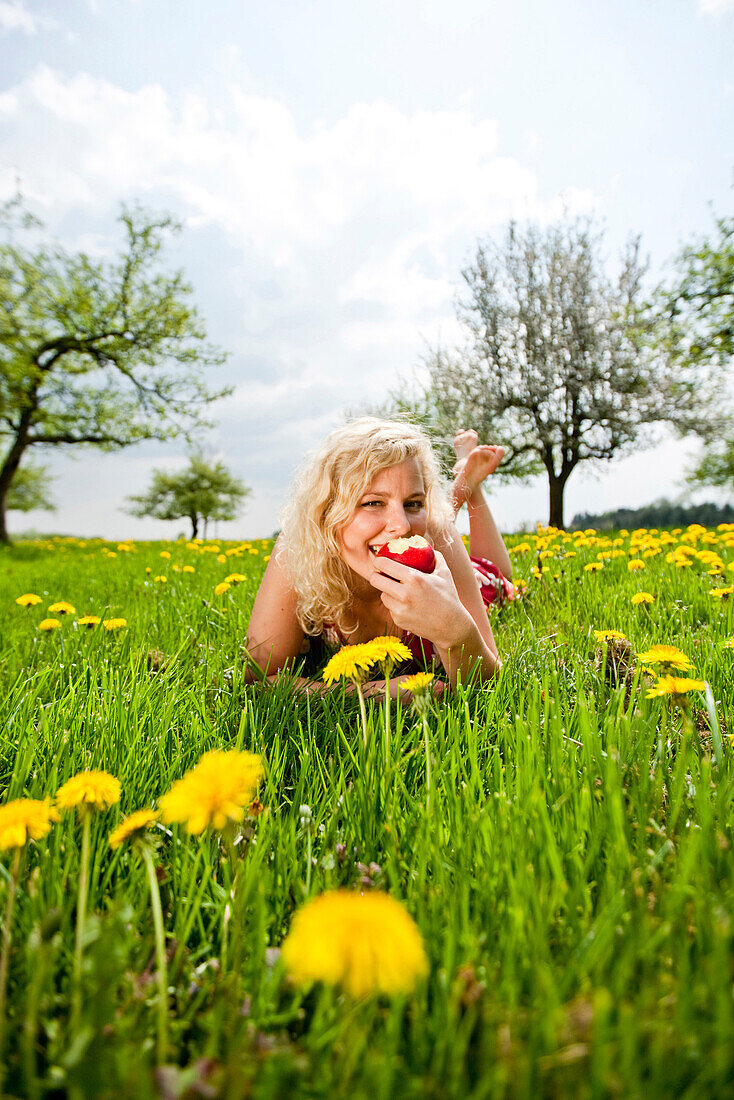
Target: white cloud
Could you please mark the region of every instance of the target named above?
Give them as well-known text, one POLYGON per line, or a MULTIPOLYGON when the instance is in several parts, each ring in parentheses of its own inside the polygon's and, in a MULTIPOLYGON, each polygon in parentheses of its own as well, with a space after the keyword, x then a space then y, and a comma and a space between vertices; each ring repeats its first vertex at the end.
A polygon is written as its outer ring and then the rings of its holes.
POLYGON ((54 18, 29 11, 21 0, 0 0, 0 28, 10 31, 20 31, 28 35, 34 35, 43 29, 58 30, 60 24, 54 18))
POLYGON ((729 11, 734 10, 734 0, 698 0, 698 10, 700 14, 707 15, 713 15, 717 16, 729 11))
POLYGON ((34 34, 38 28, 37 18, 28 11, 19 0, 0 0, 0 27, 9 30, 21 30, 28 34, 34 34))

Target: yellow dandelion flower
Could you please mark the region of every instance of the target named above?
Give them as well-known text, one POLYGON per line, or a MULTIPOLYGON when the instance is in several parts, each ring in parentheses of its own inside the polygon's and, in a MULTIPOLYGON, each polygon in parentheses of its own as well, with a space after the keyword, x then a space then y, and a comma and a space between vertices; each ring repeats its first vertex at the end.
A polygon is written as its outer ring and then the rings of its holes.
POLYGON ((638 654, 638 660, 644 664, 659 664, 663 666, 685 671, 691 668, 692 664, 688 657, 675 647, 667 645, 654 645, 648 651, 638 654))
POLYGON ((41 631, 48 632, 61 628, 61 621, 55 618, 45 618, 38 625, 38 629, 41 631))
POLYGON ((641 570, 645 568, 645 562, 638 558, 637 559, 633 559, 628 562, 628 571, 637 571, 641 570))
POLYGON ((167 583, 167 575, 158 575, 153 578, 156 583, 165 584, 167 583))
POLYGON ((636 606, 643 604, 650 604, 655 602, 655 596, 648 592, 639 592, 631 597, 631 603, 636 606))
POLYGON ((228 591, 231 586, 227 581, 223 581, 216 585, 214 591, 216 595, 220 595, 224 594, 228 591))
POLYGON ((230 822, 242 821, 247 806, 251 803, 262 774, 262 764, 259 755, 235 750, 223 751, 215 750, 204 754, 198 764, 173 786, 160 802, 162 820, 168 824, 176 822, 184 824, 189 834, 198 834, 211 827, 220 831, 230 822))
POLYGON ((62 811, 77 807, 82 811, 86 809, 105 810, 120 800, 121 786, 117 778, 104 771, 83 771, 69 779, 56 793, 56 804, 62 811))
POLYGON ((127 620, 124 618, 111 618, 102 622, 104 627, 109 633, 127 626, 127 620))
POLYGON ((672 676, 673 675, 666 675, 659 678, 655 686, 647 692, 646 697, 648 699, 666 695, 681 696, 692 690, 702 691, 705 690, 706 685, 704 681, 672 676))
POLYGON ((283 944, 281 957, 290 976, 297 984, 309 984, 320 981, 330 985, 339 985, 355 999, 374 994, 410 993, 418 979, 427 974, 428 965, 422 938, 414 921, 400 903, 380 890, 361 895, 344 889, 324 893, 304 905, 294 916, 290 930, 283 944))
POLYGON ((368 652, 366 644, 343 646, 338 652, 331 657, 322 674, 324 681, 328 684, 342 678, 350 679, 360 683, 374 664, 376 659, 372 653, 368 652))
POLYGON ((225 578, 225 583, 235 585, 242 582, 246 581, 248 579, 245 575, 238 573, 232 573, 225 578))
POLYGON ((169 560, 171 557, 171 553, 165 550, 160 552, 160 556, 162 559, 169 560))
POLYGON ((183 568, 183 572, 186 573, 194 573, 195 571, 194 567, 189 565, 184 565, 183 568))
POLYGON ((226 563, 227 559, 225 554, 219 554, 217 557, 217 561, 222 564, 226 563))
POLYGON ((145 570, 146 574, 149 575, 152 573, 152 568, 150 567, 146 567, 145 570))
POLYGON ((60 614, 64 615, 69 614, 74 614, 76 609, 71 604, 66 601, 60 601, 48 606, 48 611, 52 614, 60 614))
POLYGON ((734 587, 727 587, 725 588, 719 588, 711 590, 709 594, 716 598, 722 599, 726 599, 734 593, 734 587))
POLYGON ((391 636, 382 636, 373 639, 365 644, 367 654, 372 656, 376 664, 381 664, 389 676, 393 667, 400 662, 412 658, 411 650, 398 638, 391 636))
POLYGON ((402 688, 412 693, 417 694, 424 693, 434 679, 434 673, 420 672, 405 679, 402 683, 402 688))
POLYGON ((603 563, 596 561, 598 562, 592 562, 588 564, 583 567, 585 572, 589 572, 598 571, 603 568, 603 563))
POLYGON ((625 636, 623 633, 616 630, 594 630, 596 641, 602 643, 608 640, 617 639, 621 639, 626 640, 625 636))
POLYGON ((110 834, 108 842, 113 849, 117 848, 127 841, 133 842, 142 838, 145 833, 158 819, 158 815, 155 811, 147 809, 134 812, 130 815, 110 834))
POLYGON ((15 603, 23 607, 34 606, 42 602, 42 598, 34 593, 26 593, 16 598, 15 603))
POLYGON ((50 799, 38 800, 23 798, 11 801, 0 807, 0 850, 23 847, 30 839, 39 840, 46 836, 53 822, 59 820, 59 815, 53 807, 50 799))
POLYGON ((78 626, 83 626, 90 628, 100 624, 101 620, 99 617, 92 615, 86 615, 81 617, 76 621, 78 626))

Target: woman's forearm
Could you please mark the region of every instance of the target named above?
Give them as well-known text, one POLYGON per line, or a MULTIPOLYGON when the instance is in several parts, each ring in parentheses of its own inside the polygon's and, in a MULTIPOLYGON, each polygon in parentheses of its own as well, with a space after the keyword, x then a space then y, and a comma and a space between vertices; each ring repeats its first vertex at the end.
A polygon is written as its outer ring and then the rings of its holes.
POLYGON ((436 643, 440 660, 448 676, 451 686, 455 687, 460 675, 462 683, 466 683, 476 671, 481 681, 492 680, 501 669, 501 660, 490 648, 482 637, 474 620, 469 617, 469 621, 466 625, 462 635, 445 644, 436 643))

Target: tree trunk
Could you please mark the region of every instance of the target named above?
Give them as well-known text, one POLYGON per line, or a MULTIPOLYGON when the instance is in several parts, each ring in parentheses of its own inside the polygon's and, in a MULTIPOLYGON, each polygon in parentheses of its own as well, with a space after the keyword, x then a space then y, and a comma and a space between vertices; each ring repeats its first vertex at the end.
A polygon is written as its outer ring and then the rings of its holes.
POLYGON ((198 526, 199 518, 198 514, 195 512, 189 516, 192 526, 192 540, 196 540, 198 536, 198 526))
POLYGON ((32 409, 26 409, 22 415, 17 434, 0 470, 0 543, 9 543, 9 537, 6 524, 6 503, 11 483, 18 470, 22 456, 27 446, 27 437, 32 415, 32 409))
POLYGON ((7 489, 4 491, 0 491, 0 544, 8 544, 10 541, 6 525, 6 509, 5 504, 7 496, 7 489))
POLYGON ((564 495, 566 480, 565 478, 556 477, 549 475, 549 516, 548 525, 560 529, 564 529, 563 511, 564 509, 564 495))

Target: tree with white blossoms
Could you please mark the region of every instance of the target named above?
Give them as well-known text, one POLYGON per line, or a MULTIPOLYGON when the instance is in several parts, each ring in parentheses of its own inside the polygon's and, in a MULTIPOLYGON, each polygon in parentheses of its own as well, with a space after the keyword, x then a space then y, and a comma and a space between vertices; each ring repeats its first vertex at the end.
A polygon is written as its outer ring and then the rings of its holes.
POLYGON ((19 197, 0 208, 0 353, 0 542, 8 542, 6 519, 8 495, 28 449, 73 448, 88 444, 106 450, 117 450, 147 439, 165 440, 206 425, 202 409, 230 391, 208 389, 201 377, 203 368, 222 363, 225 355, 207 342, 205 328, 191 301, 191 290, 180 272, 169 272, 161 261, 166 238, 180 228, 168 215, 155 216, 137 207, 122 209, 123 242, 111 260, 96 259, 82 251, 72 253, 47 239, 39 222, 25 211, 19 197))
POLYGON ((415 399, 394 395, 395 412, 415 413, 431 434, 446 441, 462 424, 475 429, 483 441, 501 443, 507 451, 498 475, 525 480, 544 471, 549 484, 549 524, 562 528, 565 487, 579 464, 608 460, 654 439, 646 427, 665 418, 663 379, 655 352, 643 339, 651 323, 642 292, 646 265, 640 256, 640 239, 630 239, 622 256, 617 278, 607 276, 602 251, 603 234, 588 217, 547 226, 509 224, 502 243, 479 243, 473 260, 462 273, 466 295, 457 302, 457 316, 466 337, 461 347, 431 349, 425 360, 429 381, 415 399))

